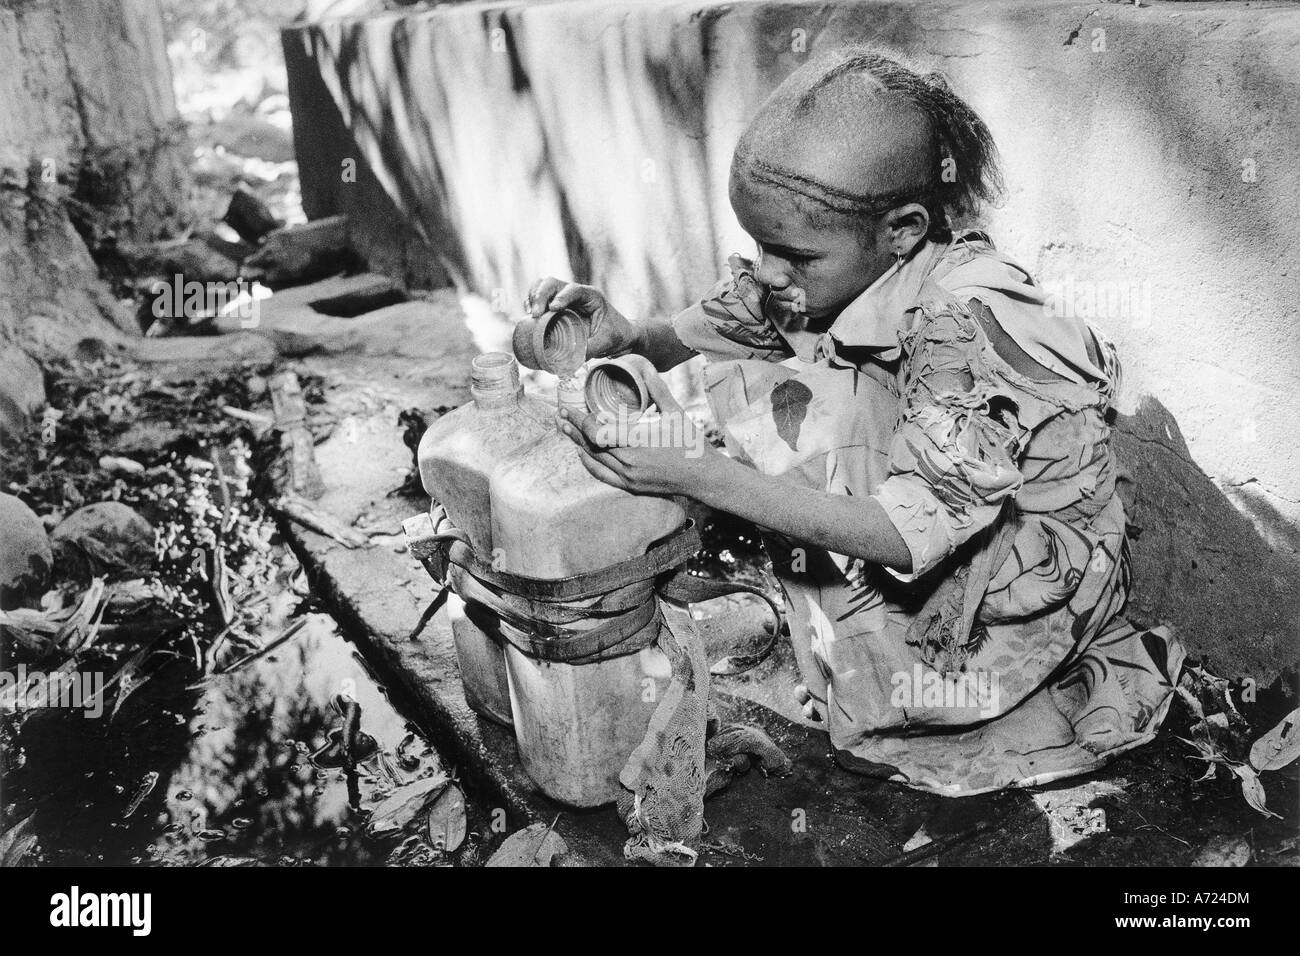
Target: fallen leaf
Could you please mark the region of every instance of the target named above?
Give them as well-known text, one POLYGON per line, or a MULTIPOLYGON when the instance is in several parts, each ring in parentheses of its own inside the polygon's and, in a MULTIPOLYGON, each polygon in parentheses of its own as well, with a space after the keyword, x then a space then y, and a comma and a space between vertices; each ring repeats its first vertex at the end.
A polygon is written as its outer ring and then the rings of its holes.
POLYGON ((0 834, 0 867, 10 867, 17 866, 36 844, 37 836, 34 826, 35 812, 0 834))
POLYGON ((903 852, 910 852, 921 847, 933 842, 932 838, 927 834, 924 826, 921 826, 906 842, 903 846, 903 852))
POLYGON ((431 776, 403 785, 381 801, 373 810, 367 826, 367 834, 373 838, 391 836, 403 830, 420 812, 433 796, 448 784, 450 778, 445 772, 436 772, 431 776))
POLYGON ((1271 771, 1280 769, 1295 760, 1300 754, 1300 732, 1296 732, 1300 726, 1300 708, 1292 712, 1252 745, 1249 758, 1250 764, 1258 771, 1271 771))
POLYGON ((342 726, 329 731, 326 744, 311 755, 310 759, 313 765, 322 768, 341 768, 353 771, 357 765, 375 754, 379 749, 377 741, 360 729, 361 708, 359 704, 343 695, 337 695, 332 704, 342 719, 342 726))
POLYGON ((557 857, 562 856, 568 852, 567 843, 548 824, 536 823, 508 836, 484 866, 491 867, 549 867, 557 857))
POLYGON ((124 818, 130 817, 139 807, 154 789, 159 779, 159 774, 155 771, 149 771, 143 778, 123 815, 124 818))
POLYGON ((464 841, 467 831, 466 808, 464 796, 458 786, 451 784, 440 793, 430 806, 427 826, 429 843, 436 849, 448 853, 454 852, 464 841))
POLYGON ((225 855, 218 855, 207 859, 203 862, 198 864, 199 867, 215 867, 220 868, 235 867, 248 868, 265 866, 262 862, 256 858, 225 855))
POLYGON ((1281 819, 1280 815, 1266 809, 1266 795, 1265 790, 1254 769, 1246 765, 1232 766, 1233 771, 1240 777, 1243 795, 1248 804, 1254 809, 1266 816, 1281 819))

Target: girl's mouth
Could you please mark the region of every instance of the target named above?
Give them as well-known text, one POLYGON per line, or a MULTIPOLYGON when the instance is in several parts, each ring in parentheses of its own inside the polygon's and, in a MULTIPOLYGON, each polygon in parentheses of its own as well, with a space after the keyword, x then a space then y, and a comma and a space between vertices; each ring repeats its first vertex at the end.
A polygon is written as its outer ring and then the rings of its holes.
POLYGON ((763 309, 774 308, 789 315, 803 315, 807 310, 807 294, 797 286, 789 286, 784 289, 768 289, 766 298, 763 303, 763 309))
POLYGON ((801 287, 788 287, 780 290, 768 290, 764 297, 763 308, 765 315, 781 327, 786 328, 793 326, 801 327, 807 320, 807 309, 806 294, 801 287))

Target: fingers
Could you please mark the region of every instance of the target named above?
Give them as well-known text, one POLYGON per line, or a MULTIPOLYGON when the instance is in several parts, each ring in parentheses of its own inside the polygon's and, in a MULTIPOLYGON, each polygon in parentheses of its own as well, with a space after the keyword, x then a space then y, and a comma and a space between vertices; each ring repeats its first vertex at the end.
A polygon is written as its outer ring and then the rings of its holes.
POLYGON ((595 457, 580 448, 579 454, 581 462, 592 476, 605 483, 624 490, 630 490, 628 484, 618 472, 603 462, 604 456, 595 457))
POLYGON ((619 357, 621 361, 636 371, 645 383, 651 399, 661 412, 682 412, 682 408, 673 395, 656 368, 646 357, 633 353, 619 357))
POLYGON ((551 309, 551 303, 556 294, 568 284, 562 280, 549 276, 538 280, 530 289, 525 300, 525 310, 534 318, 539 318, 551 309))
POLYGON ((594 287, 572 283, 563 286, 550 300, 550 309, 555 310, 567 308, 588 316, 599 308, 604 300, 603 294, 594 287))
POLYGON ((652 400, 662 413, 684 414, 682 407, 671 392, 666 383, 658 373, 652 370, 643 377, 647 390, 652 400))
POLYGON ((609 437, 602 433, 602 425, 593 414, 588 414, 580 419, 575 419, 566 411, 561 411, 562 421, 561 430, 588 453, 595 454, 602 452, 611 444, 605 440, 609 437))

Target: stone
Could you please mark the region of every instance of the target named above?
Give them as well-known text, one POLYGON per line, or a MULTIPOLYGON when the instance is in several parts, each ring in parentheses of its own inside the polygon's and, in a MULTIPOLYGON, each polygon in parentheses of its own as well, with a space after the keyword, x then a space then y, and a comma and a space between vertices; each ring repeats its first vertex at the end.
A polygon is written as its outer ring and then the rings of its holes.
POLYGON ((348 221, 346 216, 333 216, 296 226, 286 226, 267 235, 259 249, 245 260, 240 268, 240 275, 249 280, 258 280, 272 287, 301 283, 348 270, 359 263, 348 239, 348 221))
POLYGON ((52 548, 40 519, 26 504, 13 495, 0 493, 0 609, 9 610, 26 605, 35 606, 46 587, 53 564, 52 548))
POLYGON ((222 221, 233 229, 243 241, 254 247, 267 235, 282 226, 266 204, 245 185, 241 184, 234 193, 222 221))
POLYGON ((155 534, 151 525, 130 507, 120 502, 108 501, 85 506, 74 512, 56 527, 51 537, 56 563, 63 572, 82 580, 98 575, 145 571, 153 564, 155 534))
POLYGON ((13 444, 20 440, 33 422, 35 414, 45 405, 46 397, 43 373, 40 365, 23 350, 7 346, 0 353, 0 446, 13 444))
POLYGON ((190 190, 185 145, 175 136, 176 111, 161 8, 138 0, 90 0, 74 3, 0 3, 0 231, 0 339, 19 342, 36 357, 67 356, 77 340, 89 336, 113 340, 117 331, 134 332, 134 319, 116 301, 92 259, 86 242, 97 245, 111 237, 121 241, 148 241, 180 232, 188 215, 183 208, 190 190))
POLYGON ((237 278, 239 267, 237 263, 201 239, 187 239, 179 242, 171 241, 148 243, 121 243, 117 250, 135 273, 159 276, 170 285, 178 274, 184 282, 229 282, 237 278))
POLYGON ((211 371, 249 364, 259 365, 273 362, 277 355, 275 345, 265 337, 242 332, 218 336, 183 336, 139 339, 131 343, 130 353, 136 360, 144 363, 176 365, 186 370, 211 371))
POLYGON ((214 124, 208 135, 212 142, 239 156, 254 157, 274 163, 282 163, 294 160, 293 140, 290 132, 261 117, 238 113, 231 113, 214 124))

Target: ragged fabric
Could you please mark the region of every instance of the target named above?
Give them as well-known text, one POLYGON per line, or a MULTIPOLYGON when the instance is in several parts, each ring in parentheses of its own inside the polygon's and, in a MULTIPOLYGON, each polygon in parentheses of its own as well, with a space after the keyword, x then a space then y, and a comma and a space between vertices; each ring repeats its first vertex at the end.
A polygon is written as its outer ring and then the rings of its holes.
POLYGON ((653 714, 643 743, 631 754, 619 778, 625 790, 617 808, 631 835, 623 850, 627 860, 663 866, 689 866, 695 864, 704 821, 704 800, 756 765, 764 775, 782 776, 792 770, 792 761, 760 728, 746 725, 732 725, 721 729, 709 697, 709 671, 701 637, 687 615, 665 613, 657 644, 673 666, 669 687, 653 714))
POLYGON ((705 744, 708 713, 709 676, 702 641, 694 626, 673 617, 662 617, 657 644, 672 665, 671 681, 654 712, 642 743, 633 751, 619 776, 626 793, 618 800, 618 810, 631 835, 623 850, 627 859, 663 865, 694 865, 703 825, 703 807, 706 787, 705 744))
POLYGON ((1119 363, 1111 343, 1080 319, 1052 315, 1039 288, 981 234, 971 233, 947 243, 928 243, 872 286, 822 332, 782 325, 763 314, 761 292, 744 260, 732 259, 733 276, 674 322, 681 340, 708 358, 705 388, 732 455, 760 470, 825 492, 876 498, 912 553, 909 575, 774 534, 763 537, 786 596, 796 661, 840 762, 854 770, 949 795, 972 794, 1083 773, 1154 736, 1167 709, 1185 651, 1167 629, 1138 630, 1121 617, 1129 586, 1128 552, 1105 416, 1119 380, 1119 363), (995 350, 977 314, 985 312, 1045 373, 1039 378, 1018 372, 995 350))

